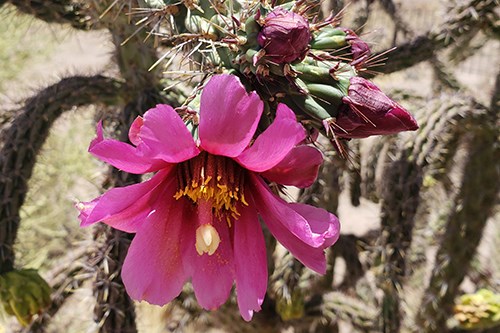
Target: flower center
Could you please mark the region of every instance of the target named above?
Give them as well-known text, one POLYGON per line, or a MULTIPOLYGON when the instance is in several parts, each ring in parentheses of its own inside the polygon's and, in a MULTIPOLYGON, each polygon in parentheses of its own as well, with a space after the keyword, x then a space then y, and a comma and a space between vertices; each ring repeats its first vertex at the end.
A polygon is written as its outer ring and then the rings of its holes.
POLYGON ((237 209, 238 202, 248 206, 244 196, 244 169, 230 158, 210 154, 206 152, 202 152, 194 158, 179 164, 177 168, 178 191, 174 195, 175 199, 177 200, 184 196, 188 198, 195 203, 201 200, 208 202, 212 208, 212 212, 219 218, 225 218, 229 226, 231 226, 231 221, 239 218, 240 214, 237 209))

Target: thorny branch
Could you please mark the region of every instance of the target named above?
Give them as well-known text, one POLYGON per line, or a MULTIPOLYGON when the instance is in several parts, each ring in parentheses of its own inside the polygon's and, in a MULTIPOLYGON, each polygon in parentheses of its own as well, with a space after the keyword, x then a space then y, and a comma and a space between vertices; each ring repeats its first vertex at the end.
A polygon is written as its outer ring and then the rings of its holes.
POLYGON ((498 19, 497 15, 495 11, 498 5, 498 0, 471 0, 459 6, 455 7, 450 14, 450 18, 443 24, 440 30, 436 32, 430 31, 424 34, 420 35, 401 45, 398 45, 396 50, 390 53, 389 58, 384 66, 376 69, 382 73, 390 73, 402 70, 424 61, 431 59, 436 52, 449 46, 458 44, 462 41, 470 40, 474 36, 482 29, 489 29, 493 22, 498 19))
POLYGON ((467 136, 468 154, 464 169, 464 173, 458 193, 454 199, 451 211, 446 220, 446 230, 436 256, 436 262, 417 319, 420 325, 425 331, 434 333, 443 332, 446 328, 446 322, 451 313, 453 302, 459 290, 460 285, 466 275, 482 236, 485 225, 493 210, 500 188, 500 170, 496 163, 500 158, 500 147, 497 142, 498 136, 498 113, 497 109, 500 80, 500 73, 496 79, 496 85, 490 110, 478 105, 472 106, 472 113, 466 126, 468 131, 467 136))
POLYGON ((97 27, 95 20, 90 14, 88 2, 84 1, 62 0, 3 0, 3 2, 9 2, 20 11, 33 16, 46 22, 51 23, 68 24, 77 29, 86 30, 97 27))
POLYGON ((0 134, 1 146, 0 154, 0 273, 12 270, 14 265, 14 257, 13 246, 16 236, 19 223, 19 211, 24 201, 27 190, 27 183, 31 175, 36 161, 36 157, 49 133, 50 128, 56 119, 65 111, 70 110, 74 107, 93 104, 118 104, 121 92, 121 83, 113 79, 101 76, 87 77, 78 76, 64 79, 57 83, 45 89, 27 101, 21 111, 13 120, 11 125, 0 134))

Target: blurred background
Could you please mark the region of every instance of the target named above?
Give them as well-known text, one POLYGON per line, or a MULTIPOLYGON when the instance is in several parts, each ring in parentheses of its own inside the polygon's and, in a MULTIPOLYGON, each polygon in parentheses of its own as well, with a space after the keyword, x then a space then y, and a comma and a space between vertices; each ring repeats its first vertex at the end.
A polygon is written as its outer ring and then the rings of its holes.
MULTIPOLYGON (((113 292, 115 280, 128 240, 102 227, 80 229, 74 203, 95 198, 105 187, 130 182, 86 153, 97 119, 107 118, 119 138, 123 117, 123 97, 115 98, 97 75, 131 81, 151 65, 151 49, 159 57, 166 47, 144 44, 150 51, 129 55, 124 66, 120 43, 137 29, 128 25, 127 11, 112 10, 98 23, 99 17, 114 1, 91 1, 74 12, 77 1, 23 1, 9 0, 0 2, 0 147, 6 155, 8 136, 16 118, 29 108, 58 104, 64 112, 56 112, 52 124, 26 136, 25 143, 41 147, 32 151, 37 156, 32 173, 22 174, 28 185, 17 190, 27 194, 19 212, 20 222, 14 247, 16 267, 36 268, 54 289, 54 304, 29 327, 21 328, 14 318, 0 313, 0 332, 175 332, 430 332, 498 332, 500 319, 492 320, 488 301, 470 304, 459 296, 485 289, 500 293, 500 227, 498 211, 499 168, 498 115, 500 58, 499 3, 493 0, 394 0, 322 1, 322 12, 343 10, 341 26, 352 28, 378 53, 397 47, 386 55, 385 67, 370 68, 368 75, 390 96, 413 113, 421 126, 419 132, 351 141, 348 145, 354 160, 345 162, 325 143, 326 161, 319 180, 312 188, 298 194, 298 200, 321 206, 339 215, 342 226, 342 238, 328 253, 329 269, 326 277, 316 276, 278 247, 269 254, 275 265, 264 309, 251 323, 243 323, 232 303, 215 313, 199 310, 187 287, 179 300, 163 308, 135 303, 137 327, 133 323, 134 307, 119 288, 113 292), (96 92, 84 90, 63 78, 85 77, 96 92), (470 308, 456 306, 466 302, 470 308)), ((7 197, 16 191, 0 181, 1 225, 8 216, 7 197)), ((8 167, 2 164, 2 180, 10 176, 8 167)), ((168 100, 172 96, 162 92, 161 97, 168 100)))

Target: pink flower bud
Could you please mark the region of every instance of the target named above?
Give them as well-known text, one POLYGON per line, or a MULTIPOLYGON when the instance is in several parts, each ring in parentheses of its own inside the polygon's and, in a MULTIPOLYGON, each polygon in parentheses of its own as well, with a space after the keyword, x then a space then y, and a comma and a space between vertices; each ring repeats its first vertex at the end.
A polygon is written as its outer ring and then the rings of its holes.
POLYGON ((348 96, 344 97, 336 121, 336 127, 334 131, 339 137, 348 138, 364 138, 373 135, 385 135, 394 134, 402 131, 417 130, 418 125, 413 117, 408 111, 385 95, 380 89, 371 82, 360 77, 352 77, 350 80, 350 85, 348 89, 348 96))
POLYGON ((277 7, 265 17, 265 22, 261 30, 258 35, 258 43, 266 52, 266 58, 276 63, 290 63, 297 60, 301 60, 306 56, 311 38, 308 21, 302 16, 296 13, 277 7))
POLYGON ((350 29, 345 28, 343 29, 346 34, 346 39, 350 46, 353 60, 354 61, 361 59, 366 60, 371 54, 370 48, 367 43, 362 40, 355 32, 350 29))

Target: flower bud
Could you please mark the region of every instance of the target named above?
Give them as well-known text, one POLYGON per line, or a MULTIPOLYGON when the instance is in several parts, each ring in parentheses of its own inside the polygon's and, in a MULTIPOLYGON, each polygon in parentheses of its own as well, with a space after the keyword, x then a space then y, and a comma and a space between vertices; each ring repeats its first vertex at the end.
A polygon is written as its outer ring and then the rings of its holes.
POLYGON ((416 121, 408 111, 385 95, 380 89, 371 82, 365 79, 358 77, 351 77, 347 96, 343 98, 336 121, 338 129, 334 128, 334 132, 340 137, 347 138, 364 138, 373 135, 385 135, 394 134, 402 131, 417 130, 418 128, 416 121))
POLYGON ((360 39, 354 31, 345 28, 343 29, 346 34, 346 40, 350 46, 353 60, 354 61, 360 60, 362 57, 365 61, 371 54, 371 50, 367 43, 360 39))
POLYGON ((307 19, 296 13, 277 7, 265 17, 263 26, 258 35, 258 43, 266 52, 266 58, 276 63, 290 63, 295 61, 304 59, 309 49, 309 43, 311 39, 311 35, 307 19))

